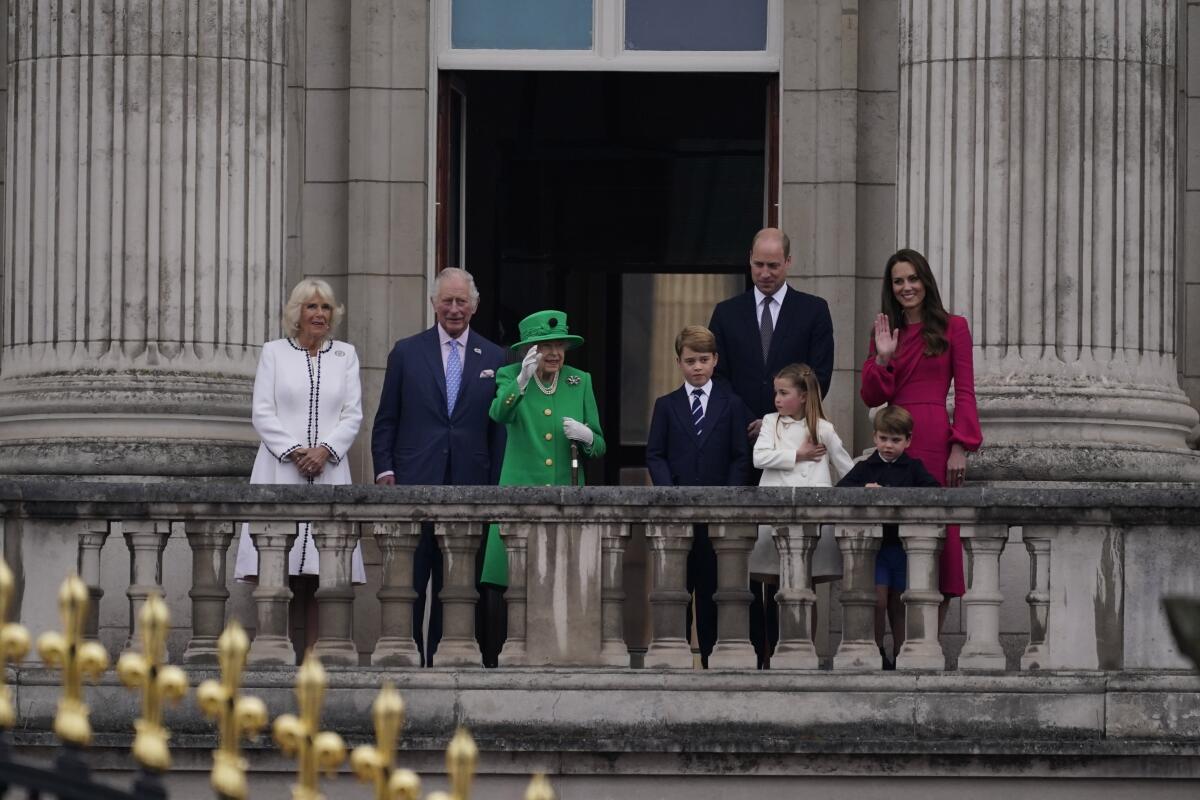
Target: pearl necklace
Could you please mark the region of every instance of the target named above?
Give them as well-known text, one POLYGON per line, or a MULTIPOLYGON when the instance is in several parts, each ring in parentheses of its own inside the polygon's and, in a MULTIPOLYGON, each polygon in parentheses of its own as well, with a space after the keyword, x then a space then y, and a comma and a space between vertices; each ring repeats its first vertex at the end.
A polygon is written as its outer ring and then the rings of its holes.
POLYGON ((555 373, 549 386, 549 387, 543 385, 536 373, 533 376, 535 382, 541 392, 546 395, 553 395, 556 390, 558 381, 559 373, 555 373))

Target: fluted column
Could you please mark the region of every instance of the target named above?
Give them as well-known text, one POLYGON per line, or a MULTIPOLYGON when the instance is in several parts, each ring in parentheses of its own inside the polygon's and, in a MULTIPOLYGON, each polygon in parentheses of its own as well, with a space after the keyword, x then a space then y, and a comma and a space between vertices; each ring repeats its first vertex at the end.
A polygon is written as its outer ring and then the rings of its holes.
POLYGON ((966 3, 949 0, 900 1, 900 132, 897 242, 927 254, 948 309, 968 318, 974 336, 978 403, 988 447, 973 462, 971 474, 981 478, 1079 480, 1200 478, 1200 458, 1186 450, 1185 436, 1198 419, 1178 385, 1175 354, 1176 128, 1176 0, 1118 0, 966 3))
POLYGON ((4 274, 0 374, 0 470, 14 473, 240 475, 247 473, 256 441, 245 420, 260 343, 278 335, 282 288, 284 0, 166 0, 155 2, 9 0, 8 96, 4 274))

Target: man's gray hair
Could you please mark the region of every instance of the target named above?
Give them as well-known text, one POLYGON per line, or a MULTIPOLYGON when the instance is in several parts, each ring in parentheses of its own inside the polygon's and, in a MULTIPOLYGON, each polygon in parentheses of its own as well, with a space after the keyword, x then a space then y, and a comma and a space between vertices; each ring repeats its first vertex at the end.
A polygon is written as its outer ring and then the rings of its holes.
POLYGON ((430 298, 436 304, 443 282, 448 279, 455 278, 463 280, 467 283, 472 310, 478 307, 480 296, 473 277, 468 271, 455 267, 447 267, 439 272, 432 286, 430 298))

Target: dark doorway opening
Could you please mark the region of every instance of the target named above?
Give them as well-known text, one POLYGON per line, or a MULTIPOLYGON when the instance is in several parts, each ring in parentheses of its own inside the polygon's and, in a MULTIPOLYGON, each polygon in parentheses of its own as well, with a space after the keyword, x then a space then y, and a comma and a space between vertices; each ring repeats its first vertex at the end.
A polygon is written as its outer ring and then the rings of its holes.
POLYGON ((588 468, 589 483, 636 483, 644 458, 645 431, 654 397, 679 384, 670 343, 683 323, 706 324, 713 303, 745 287, 747 255, 754 231, 775 219, 777 76, 761 74, 473 72, 441 73, 439 94, 437 266, 462 265, 474 274, 484 299, 473 323, 483 334, 506 346, 517 339, 517 321, 537 309, 557 308, 567 312, 571 331, 585 337, 587 345, 569 354, 569 362, 592 373, 610 454, 588 468))

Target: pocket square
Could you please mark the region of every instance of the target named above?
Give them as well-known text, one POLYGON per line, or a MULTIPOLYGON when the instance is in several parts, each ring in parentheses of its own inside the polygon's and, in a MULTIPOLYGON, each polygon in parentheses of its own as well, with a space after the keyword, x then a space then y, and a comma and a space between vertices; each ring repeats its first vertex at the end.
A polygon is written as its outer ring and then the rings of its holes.
POLYGON ((495 374, 494 370, 490 369, 486 369, 480 372, 479 378, 494 378, 495 374))

